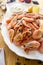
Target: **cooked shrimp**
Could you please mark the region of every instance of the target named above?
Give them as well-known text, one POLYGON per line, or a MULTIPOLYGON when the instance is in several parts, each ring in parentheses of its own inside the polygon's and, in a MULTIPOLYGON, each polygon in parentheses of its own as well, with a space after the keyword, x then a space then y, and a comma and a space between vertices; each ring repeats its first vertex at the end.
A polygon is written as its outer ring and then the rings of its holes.
POLYGON ((26 13, 26 15, 25 16, 30 18, 39 19, 43 19, 43 15, 41 14, 30 13, 26 13))
POLYGON ((33 39, 40 39, 42 36, 41 30, 35 30, 32 35, 33 39))
POLYGON ((24 46, 23 48, 26 53, 28 53, 33 50, 37 50, 40 46, 40 43, 36 41, 32 41, 26 45, 25 44, 25 48, 24 46))
POLYGON ((35 26, 34 25, 30 23, 25 21, 26 20, 21 21, 23 22, 23 24, 31 30, 32 28, 32 30, 36 30, 35 26))
POLYGON ((6 19, 6 23, 9 24, 12 20, 14 17, 15 16, 11 16, 7 21, 6 19))
POLYGON ((31 31, 26 31, 22 33, 22 37, 23 39, 21 44, 23 44, 28 43, 31 39, 32 41, 32 37, 29 35, 31 35, 31 31))
POLYGON ((23 48, 27 55, 31 50, 29 48, 23 48))
POLYGON ((29 41, 33 40, 32 37, 32 36, 28 37, 27 39, 25 38, 23 39, 22 44, 26 44, 25 43, 27 44, 29 41))
MULTIPOLYGON (((43 19, 43 15, 41 14, 35 14, 35 19, 43 19)), ((33 15, 33 17, 34 17, 34 16, 33 15)))
POLYGON ((23 21, 22 21, 25 26, 29 28, 31 28, 26 22, 24 19, 23 21))
POLYGON ((24 12, 20 12, 18 13, 19 12, 12 14, 10 18, 6 21, 9 34, 9 36, 12 43, 13 41, 15 45, 19 46, 24 49, 27 54, 28 52, 34 50, 39 50, 42 54, 43 52, 43 25, 41 21, 41 24, 39 19, 43 19, 43 15, 39 14, 32 13, 24 12))
POLYGON ((26 21, 27 22, 34 22, 34 19, 32 18, 23 17, 22 19, 26 21))
POLYGON ((30 22, 30 26, 32 30, 36 30, 36 27, 31 23, 30 22))
POLYGON ((17 16, 19 17, 16 19, 22 19, 24 15, 22 14, 17 16))
POLYGON ((14 27, 14 24, 15 26, 17 22, 15 21, 16 22, 12 22, 8 24, 7 28, 8 30, 14 27))
POLYGON ((21 26, 20 26, 17 31, 17 35, 18 33, 22 33, 23 32, 23 28, 25 27, 21 26))
POLYGON ((32 22, 32 23, 35 27, 36 29, 40 28, 34 23, 36 22, 32 22))
POLYGON ((9 23, 7 27, 8 30, 11 29, 11 23, 9 23))
POLYGON ((11 18, 10 16, 8 20, 6 20, 6 23, 9 24, 15 16, 16 18, 17 16, 16 12, 15 14, 14 12, 11 16, 11 18))
POLYGON ((35 23, 39 28, 40 26, 40 21, 41 20, 37 19, 36 18, 35 23))
POLYGON ((25 17, 32 18, 34 16, 32 15, 26 14, 25 17))
POLYGON ((23 38, 22 37, 20 32, 19 34, 18 34, 14 37, 13 42, 16 44, 14 45, 20 46, 20 42, 21 43, 23 38))
POLYGON ((12 19, 9 19, 5 21, 7 22, 5 23, 9 24, 10 23, 12 19))
POLYGON ((42 14, 38 14, 40 19, 43 19, 43 15, 42 14))
POLYGON ((40 44, 39 42, 34 40, 35 41, 30 41, 29 43, 25 44, 25 48, 26 47, 32 50, 37 49, 39 48, 40 44))
POLYGON ((14 27, 17 23, 15 19, 17 17, 14 17, 10 23, 9 23, 7 27, 8 29, 8 30, 14 27))
POLYGON ((9 30, 9 35, 11 42, 12 42, 14 34, 14 30, 12 29, 9 30))
POLYGON ((32 18, 37 19, 39 16, 38 15, 33 13, 29 13, 29 14, 24 15, 29 18, 32 18))
POLYGON ((43 41, 43 37, 42 37, 38 40, 41 44, 43 41))
POLYGON ((30 38, 29 37, 32 33, 32 32, 28 30, 29 31, 24 31, 22 34, 22 35, 24 39, 30 38))
POLYGON ((38 50, 40 53, 43 53, 43 43, 42 43, 38 50))
POLYGON ((33 13, 29 13, 27 12, 25 13, 26 17, 29 16, 35 16, 35 14, 33 13))

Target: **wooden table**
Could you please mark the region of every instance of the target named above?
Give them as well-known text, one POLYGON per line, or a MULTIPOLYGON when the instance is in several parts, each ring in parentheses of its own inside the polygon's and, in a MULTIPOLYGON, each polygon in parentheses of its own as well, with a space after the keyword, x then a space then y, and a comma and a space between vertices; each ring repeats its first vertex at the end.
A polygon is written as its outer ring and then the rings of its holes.
MULTIPOLYGON (((35 60, 30 60, 20 57, 14 53, 9 49, 5 43, 1 34, 1 29, 0 31, 0 48, 4 48, 5 52, 5 61, 6 65, 43 65, 43 62, 35 60)), ((0 8, 0 13, 1 11, 0 16, 0 23, 2 19, 5 12, 3 12, 0 8)))

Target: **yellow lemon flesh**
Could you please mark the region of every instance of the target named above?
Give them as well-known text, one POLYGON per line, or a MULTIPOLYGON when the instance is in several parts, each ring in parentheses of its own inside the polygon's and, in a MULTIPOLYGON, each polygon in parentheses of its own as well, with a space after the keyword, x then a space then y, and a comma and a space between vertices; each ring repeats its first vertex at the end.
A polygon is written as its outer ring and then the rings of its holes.
POLYGON ((32 11, 34 13, 39 13, 39 7, 37 6, 33 6, 32 11))
POLYGON ((32 7, 31 5, 28 9, 28 12, 31 13, 32 11, 32 7))

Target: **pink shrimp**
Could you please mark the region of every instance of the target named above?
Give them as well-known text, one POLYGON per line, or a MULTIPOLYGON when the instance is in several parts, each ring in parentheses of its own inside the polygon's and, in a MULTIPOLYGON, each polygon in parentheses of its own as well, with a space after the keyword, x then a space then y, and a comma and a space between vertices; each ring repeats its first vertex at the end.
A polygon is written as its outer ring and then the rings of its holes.
POLYGON ((26 12, 25 15, 26 16, 35 16, 35 14, 34 13, 30 13, 26 12))
POLYGON ((36 50, 40 47, 40 43, 39 42, 34 40, 35 41, 30 41, 29 43, 25 44, 25 45, 24 49, 26 53, 33 50, 36 50))
POLYGON ((20 44, 23 38, 22 37, 20 32, 19 34, 18 34, 14 37, 13 41, 15 45, 20 46, 22 44, 20 44))
POLYGON ((43 43, 42 43, 38 50, 40 53, 43 53, 43 43))
POLYGON ((22 19, 24 15, 22 14, 17 16, 19 17, 16 19, 22 19))
POLYGON ((9 24, 12 20, 14 17, 15 16, 11 16, 7 21, 6 19, 6 23, 9 24))
POLYGON ((30 41, 32 40, 32 36, 29 36, 26 40, 26 38, 23 39, 22 44, 25 44, 26 42, 26 44, 30 41))
POLYGON ((32 30, 36 30, 36 27, 31 23, 30 22, 30 26, 32 30))
POLYGON ((35 23, 39 28, 40 26, 40 22, 39 21, 41 20, 37 19, 36 18, 35 23))
POLYGON ((35 26, 34 25, 30 23, 25 21, 24 19, 23 21, 22 21, 25 26, 30 29, 35 30, 36 30, 35 26))
POLYGON ((34 18, 35 20, 38 16, 36 14, 30 13, 25 15, 25 16, 29 18, 34 18))
POLYGON ((32 38, 35 39, 40 39, 42 36, 42 34, 40 30, 35 30, 32 35, 32 38))
POLYGON ((9 35, 11 42, 12 42, 14 34, 14 30, 12 29, 9 30, 9 35))
POLYGON ((27 30, 29 31, 24 31, 22 34, 23 38, 27 39, 27 37, 28 39, 31 34, 32 34, 31 31, 27 30))
POLYGON ((26 22, 24 19, 22 22, 26 27, 31 28, 26 22))
POLYGON ((41 43, 43 42, 43 37, 42 36, 41 38, 37 40, 41 43))
POLYGON ((9 24, 10 23, 12 19, 9 19, 5 21, 7 22, 5 23, 9 24))
POLYGON ((8 25, 7 28, 8 30, 14 27, 15 24, 16 26, 16 22, 17 23, 15 19, 17 17, 14 17, 8 25))
POLYGON ((24 48, 23 46, 23 48, 27 55, 31 50, 28 48, 24 48))
POLYGON ((43 15, 42 14, 38 14, 30 13, 26 13, 26 15, 25 16, 29 18, 39 19, 43 19, 43 15))
POLYGON ((23 17, 22 19, 26 21, 27 22, 34 22, 34 19, 32 18, 23 17))
POLYGON ((40 45, 40 43, 39 42, 34 40, 35 41, 31 41, 25 45, 27 46, 27 47, 31 49, 31 48, 36 49, 38 49, 40 45))
POLYGON ((36 29, 40 28, 34 23, 36 22, 32 22, 32 23, 35 27, 36 29))
POLYGON ((21 33, 25 30, 23 25, 21 26, 19 26, 17 30, 17 34, 20 33, 21 33))
POLYGON ((38 14, 39 18, 39 19, 43 19, 43 15, 42 14, 38 14))

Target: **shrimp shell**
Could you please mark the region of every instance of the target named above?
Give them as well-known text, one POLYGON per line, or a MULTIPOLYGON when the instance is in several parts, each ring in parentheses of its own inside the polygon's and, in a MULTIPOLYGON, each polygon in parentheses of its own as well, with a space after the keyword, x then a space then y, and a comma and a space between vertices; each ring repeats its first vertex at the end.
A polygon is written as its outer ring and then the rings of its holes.
POLYGON ((22 14, 17 16, 19 17, 16 19, 22 19, 24 15, 22 14))
POLYGON ((34 19, 32 18, 23 17, 22 19, 26 21, 27 22, 34 22, 34 19))
POLYGON ((25 48, 26 47, 32 50, 33 49, 38 49, 40 47, 40 43, 39 42, 34 40, 35 41, 30 41, 29 43, 25 44, 25 48))
POLYGON ((13 42, 16 44, 14 45, 20 46, 20 44, 23 38, 22 37, 21 33, 18 34, 14 37, 13 42))
POLYGON ((40 42, 41 44, 43 41, 43 37, 37 40, 40 42))
POLYGON ((30 29, 32 28, 27 24, 25 20, 23 20, 22 23, 27 27, 30 29))
POLYGON ((35 30, 32 35, 32 38, 36 40, 36 39, 40 39, 42 36, 41 30, 35 30))
POLYGON ((28 39, 31 34, 32 34, 31 31, 27 30, 29 31, 24 31, 22 34, 23 38, 27 39, 27 37, 28 39))
POLYGON ((36 22, 32 22, 32 23, 35 27, 36 28, 38 29, 39 27, 34 23, 36 22))
POLYGON ((40 53, 43 53, 43 41, 42 43, 38 50, 40 53))
POLYGON ((17 23, 15 19, 17 17, 14 17, 8 25, 7 28, 8 30, 14 27, 17 23))
POLYGON ((14 30, 12 29, 9 30, 9 35, 11 42, 12 42, 14 34, 14 30))

